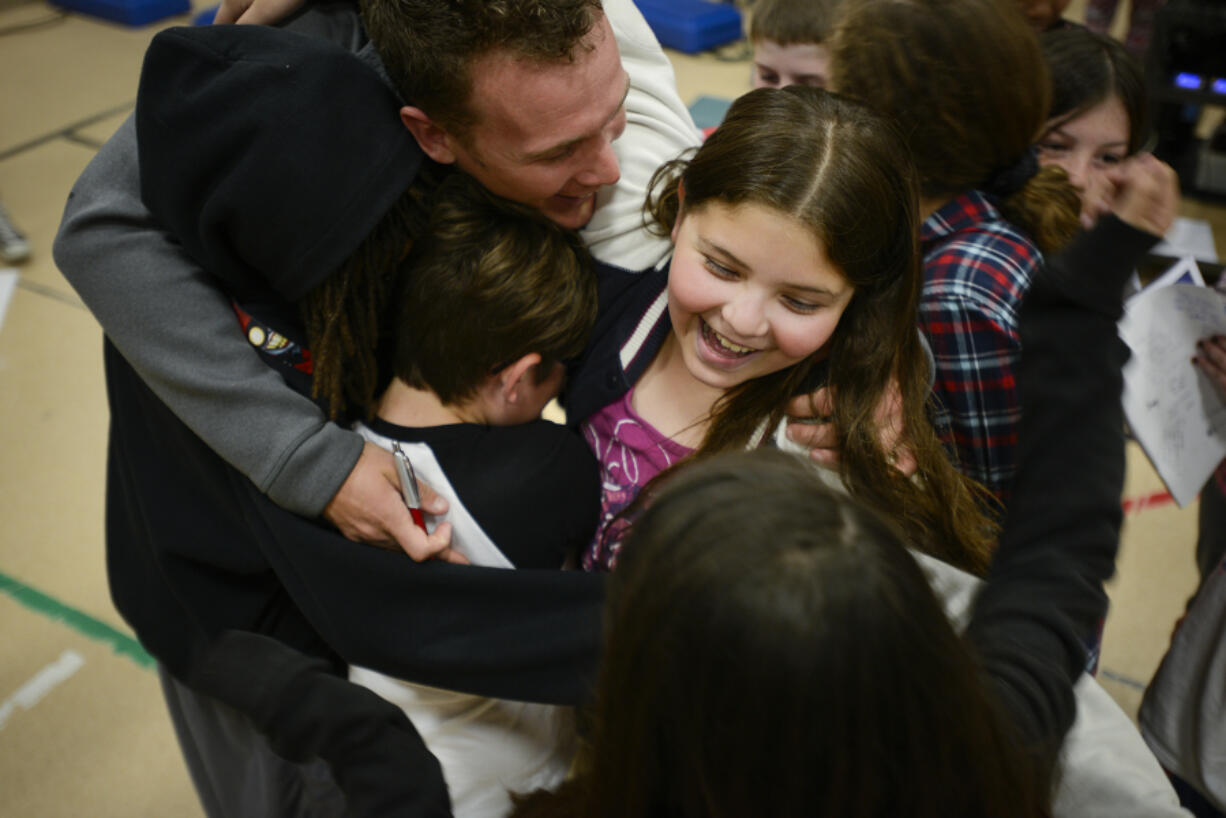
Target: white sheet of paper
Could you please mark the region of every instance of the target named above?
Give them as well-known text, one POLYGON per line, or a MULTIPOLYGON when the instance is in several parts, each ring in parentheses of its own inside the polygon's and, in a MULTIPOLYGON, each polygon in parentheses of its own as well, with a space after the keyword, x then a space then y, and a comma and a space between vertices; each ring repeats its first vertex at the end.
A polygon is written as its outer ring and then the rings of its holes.
POLYGON ((1200 260, 1215 263, 1219 261, 1210 224, 1206 220, 1181 217, 1177 217, 1162 241, 1151 250, 1153 254, 1175 257, 1192 256, 1200 260))
POLYGON ((1134 434, 1179 506, 1189 504, 1226 454, 1226 406, 1213 383, 1191 363, 1197 340, 1216 334, 1226 335, 1226 297, 1209 288, 1183 283, 1148 288, 1128 301, 1119 333, 1134 353, 1124 369, 1124 411, 1134 434))

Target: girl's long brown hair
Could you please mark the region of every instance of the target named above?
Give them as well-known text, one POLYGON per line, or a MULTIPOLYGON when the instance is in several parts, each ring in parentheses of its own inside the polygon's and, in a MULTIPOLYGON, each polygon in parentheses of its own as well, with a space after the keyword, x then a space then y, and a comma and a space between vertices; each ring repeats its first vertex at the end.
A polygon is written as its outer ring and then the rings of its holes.
MULTIPOLYGON (((987 493, 952 468, 925 414, 928 394, 927 363, 917 332, 917 307, 921 284, 917 181, 909 155, 897 132, 884 118, 861 105, 820 90, 795 86, 779 90, 761 89, 736 100, 723 123, 691 158, 668 163, 654 177, 647 209, 657 230, 670 231, 678 218, 714 202, 733 207, 746 203, 767 207, 809 228, 856 291, 826 347, 826 385, 834 394, 834 422, 841 454, 840 474, 853 495, 900 525, 917 548, 973 572, 982 573, 994 542, 995 528, 980 509, 987 493), (881 445, 876 411, 895 378, 901 393, 904 427, 902 443, 915 453, 919 466, 914 478, 905 478, 893 467, 881 445), (679 184, 684 186, 684 213, 677 194, 679 184)), ((817 354, 792 367, 739 385, 718 400, 695 458, 746 446, 764 418, 771 430, 783 419, 789 398, 812 391, 816 368, 823 365, 817 354)))
MULTIPOLYGON (((919 174, 923 197, 944 200, 974 189, 983 189, 989 180, 1024 158, 1042 132, 1047 118, 1050 96, 1048 76, 1035 33, 1029 28, 1015 0, 863 0, 845 5, 831 41, 831 87, 891 117, 903 133, 919 174)), ((1029 235, 1045 254, 1061 248, 1078 230, 1079 197, 1060 168, 1045 168, 1018 189, 1005 191, 998 197, 1003 215, 1029 235)))
POLYGON ((1023 741, 968 645, 956 635, 926 579, 891 524, 847 497, 824 489, 801 460, 777 451, 721 454, 673 476, 630 533, 605 603, 605 646, 593 709, 593 729, 576 765, 576 776, 555 793, 538 792, 521 799, 514 818, 741 818, 745 816, 849 818, 1040 818, 1050 806, 1050 772, 1055 753, 1023 741))

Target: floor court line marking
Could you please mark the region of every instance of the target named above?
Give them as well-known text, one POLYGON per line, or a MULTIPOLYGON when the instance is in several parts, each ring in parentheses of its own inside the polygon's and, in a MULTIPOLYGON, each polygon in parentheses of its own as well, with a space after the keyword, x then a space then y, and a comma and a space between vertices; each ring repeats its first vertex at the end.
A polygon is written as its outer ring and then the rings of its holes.
POLYGON ((44 667, 11 696, 0 704, 0 730, 4 729, 9 719, 19 709, 29 711, 56 687, 76 673, 85 663, 85 659, 74 650, 66 649, 57 660, 44 667))
POLYGON ((1125 675, 1106 668, 1099 668, 1099 675, 1107 679, 1137 690, 1142 691, 1146 690, 1146 684, 1140 682, 1125 675))
POLYGON ((34 138, 22 143, 0 150, 0 161, 4 160, 52 141, 64 137, 68 134, 130 110, 135 107, 135 101, 130 101, 107 109, 61 128, 34 138))
POLYGON ((1167 491, 1158 491, 1149 494, 1123 499, 1122 504, 1123 511, 1126 516, 1134 515, 1144 510, 1163 506, 1175 503, 1173 498, 1167 491))
POLYGON ((85 613, 71 607, 5 574, 0 571, 0 590, 28 609, 43 615, 50 619, 62 622, 89 639, 109 645, 115 653, 126 657, 142 667, 152 668, 156 661, 144 650, 136 639, 85 613))

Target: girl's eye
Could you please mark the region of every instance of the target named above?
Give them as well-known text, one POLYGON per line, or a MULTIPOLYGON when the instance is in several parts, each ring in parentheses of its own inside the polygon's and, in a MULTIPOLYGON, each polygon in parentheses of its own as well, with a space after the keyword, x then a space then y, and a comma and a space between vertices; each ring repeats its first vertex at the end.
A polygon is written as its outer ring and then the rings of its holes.
POLYGON ((718 277, 726 279, 736 279, 737 273, 729 268, 717 262, 710 257, 704 256, 704 266, 709 272, 718 277))
POLYGON ((787 308, 797 313, 804 314, 810 314, 819 310, 822 305, 812 302, 788 296, 783 296, 783 301, 787 308))
POLYGON ((1107 165, 1116 165, 1122 162, 1124 158, 1121 154, 1115 153, 1105 153, 1098 156, 1097 160, 1100 164, 1107 165))
POLYGON ((1049 154, 1058 154, 1066 152, 1068 148, 1066 145, 1059 143, 1048 141, 1040 142, 1038 146, 1041 152, 1049 154))

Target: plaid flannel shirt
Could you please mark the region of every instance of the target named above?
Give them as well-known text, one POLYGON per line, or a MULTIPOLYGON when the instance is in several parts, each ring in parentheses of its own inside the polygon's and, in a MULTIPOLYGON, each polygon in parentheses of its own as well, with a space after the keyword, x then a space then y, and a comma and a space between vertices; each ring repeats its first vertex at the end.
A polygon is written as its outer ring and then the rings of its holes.
POLYGON ((1017 431, 1020 409, 1015 376, 1020 354, 1018 319, 1022 298, 1043 258, 1033 243, 1007 222, 983 194, 971 191, 948 202, 925 221, 920 230, 924 263, 924 283, 919 311, 920 325, 929 340, 935 360, 936 376, 933 390, 938 406, 934 422, 943 442, 956 453, 960 470, 986 486, 1001 502, 1007 502, 1009 486, 1016 469, 1017 431))

